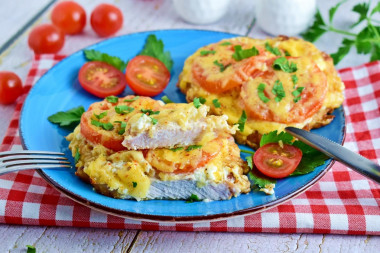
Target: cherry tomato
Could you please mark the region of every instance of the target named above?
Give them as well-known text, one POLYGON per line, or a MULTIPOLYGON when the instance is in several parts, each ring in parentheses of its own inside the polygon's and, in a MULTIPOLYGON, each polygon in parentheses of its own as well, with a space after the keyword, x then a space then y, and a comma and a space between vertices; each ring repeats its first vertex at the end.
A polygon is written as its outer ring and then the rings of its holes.
POLYGON ((77 34, 81 32, 85 26, 86 22, 86 13, 82 6, 75 2, 71 1, 66 1, 58 3, 52 10, 51 17, 52 23, 61 29, 64 33, 69 34, 77 34))
POLYGON ((283 178, 289 175, 294 172, 300 162, 302 158, 302 151, 298 148, 294 146, 286 144, 283 144, 283 148, 277 143, 270 143, 261 147, 255 152, 254 157, 254 163, 258 170, 264 174, 270 177, 275 178, 283 178))
POLYGON ((15 73, 6 71, 0 71, 0 103, 3 104, 10 104, 14 102, 21 95, 23 90, 22 88, 22 84, 21 80, 15 73))
POLYGON ((170 78, 170 72, 162 62, 155 58, 148 56, 139 55, 132 59, 128 64, 126 70, 126 79, 129 86, 136 94, 146 96, 154 96, 159 94, 165 89, 169 82, 170 78))
POLYGON ((109 4, 100 4, 92 11, 91 16, 91 25, 93 29, 98 35, 102 37, 106 37, 111 35, 115 33, 122 27, 123 21, 123 16, 121 11, 116 6, 109 4))
POLYGON ((85 90, 94 95, 101 98, 104 98, 108 96, 120 94, 125 89, 126 85, 126 81, 123 73, 114 67, 106 63, 98 61, 92 61, 84 64, 80 69, 78 78, 81 85, 85 90))
POLYGON ((65 39, 64 34, 59 28, 53 25, 49 24, 43 24, 34 28, 29 35, 28 42, 30 48, 37 54, 51 54, 56 53, 63 47, 65 39))

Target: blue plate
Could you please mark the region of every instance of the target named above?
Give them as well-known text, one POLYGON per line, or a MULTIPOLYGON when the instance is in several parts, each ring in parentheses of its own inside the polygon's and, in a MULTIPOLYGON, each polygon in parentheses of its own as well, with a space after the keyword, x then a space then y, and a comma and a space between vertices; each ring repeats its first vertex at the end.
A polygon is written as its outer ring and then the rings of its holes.
MULTIPOLYGON (((76 201, 93 208, 120 216, 135 219, 157 221, 193 221, 218 219, 261 211, 279 204, 299 194, 312 185, 325 174, 333 162, 329 159, 324 165, 317 168, 313 172, 306 175, 286 178, 278 181, 274 195, 267 195, 261 192, 253 192, 225 201, 186 203, 182 201, 157 200, 143 201, 123 200, 110 198, 97 193, 93 190, 91 185, 85 183, 75 176, 74 170, 39 170, 41 176, 57 189, 76 201)), ((20 132, 25 148, 31 150, 38 150, 61 151, 66 153, 67 157, 71 157, 67 142, 64 137, 70 132, 50 123, 46 118, 59 111, 64 111, 80 105, 86 108, 92 103, 100 100, 82 89, 77 80, 78 71, 86 61, 81 50, 59 62, 40 79, 31 90, 24 104, 21 115, 20 132)), ((164 42, 166 50, 170 51, 174 62, 171 81, 163 93, 176 102, 186 102, 185 97, 175 86, 186 58, 192 54, 200 47, 227 38, 233 37, 238 35, 219 32, 198 30, 163 30, 157 31, 138 33, 113 38, 86 48, 96 50, 120 57, 124 60, 131 59, 141 50, 146 38, 150 34, 154 34, 164 42)), ((338 143, 342 143, 344 139, 345 127, 344 111, 340 108, 334 111, 335 118, 332 123, 324 127, 312 131, 338 143)), ((122 95, 133 94, 131 90, 126 89, 122 95)), ((156 97, 161 98, 163 94, 156 97)))

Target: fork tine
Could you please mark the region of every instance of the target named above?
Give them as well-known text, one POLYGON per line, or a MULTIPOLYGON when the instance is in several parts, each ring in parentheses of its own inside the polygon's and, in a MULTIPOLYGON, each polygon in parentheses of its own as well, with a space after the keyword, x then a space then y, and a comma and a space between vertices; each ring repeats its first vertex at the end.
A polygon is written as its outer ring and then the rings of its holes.
POLYGON ((67 161, 49 160, 19 160, 21 161, 15 160, 17 161, 7 162, 2 162, 4 163, 0 164, 0 168, 8 167, 17 166, 25 164, 34 164, 35 168, 36 167, 40 164, 50 164, 54 165, 61 164, 69 164, 71 163, 67 161))
POLYGON ((60 152, 42 151, 24 150, 20 150, 22 151, 10 151, 0 152, 0 157, 12 155, 16 155, 33 154, 52 155, 65 155, 64 153, 60 152))
POLYGON ((18 160, 27 159, 31 160, 32 159, 40 159, 57 160, 67 160, 67 158, 63 156, 44 155, 25 155, 21 154, 19 155, 11 155, 0 158, 0 162, 5 162, 13 160, 18 160))
POLYGON ((33 165, 29 164, 31 165, 24 165, 15 167, 15 166, 10 167, 3 169, 0 171, 0 175, 15 171, 31 169, 40 169, 47 168, 52 169, 71 168, 71 166, 70 165, 62 164, 53 164, 55 165, 46 164, 36 165, 38 164, 33 165))

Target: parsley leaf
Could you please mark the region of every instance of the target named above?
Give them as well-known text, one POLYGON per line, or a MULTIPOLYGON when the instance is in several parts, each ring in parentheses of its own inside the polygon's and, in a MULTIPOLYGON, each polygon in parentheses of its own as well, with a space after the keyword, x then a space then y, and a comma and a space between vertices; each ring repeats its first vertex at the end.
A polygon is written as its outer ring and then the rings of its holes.
POLYGON ((282 82, 281 82, 278 80, 276 80, 272 89, 272 92, 275 96, 276 94, 275 100, 276 102, 280 102, 285 96, 285 92, 283 87, 282 82))
POLYGON ((162 40, 158 40, 156 36, 152 34, 147 37, 147 38, 144 46, 142 50, 139 54, 140 55, 145 55, 153 57, 161 61, 166 66, 169 71, 172 69, 173 63, 170 52, 168 51, 164 52, 164 44, 162 40))
POLYGON ((117 103, 119 98, 115 96, 109 96, 105 98, 107 101, 114 104, 115 103, 117 103))
POLYGON ((193 102, 194 106, 198 109, 201 105, 202 103, 203 105, 206 101, 206 99, 202 97, 198 97, 200 98, 194 98, 193 102))
POLYGON ((36 253, 36 248, 34 246, 30 245, 26 245, 27 249, 27 253, 36 253))
POLYGON ((214 54, 217 52, 214 50, 202 50, 201 52, 200 50, 200 55, 203 56, 205 56, 210 54, 214 54))
POLYGON ((267 102, 271 100, 267 97, 266 96, 264 92, 265 88, 266 85, 264 83, 260 83, 257 89, 259 98, 265 103, 267 103, 267 102))
POLYGON ((345 0, 341 1, 329 10, 329 20, 330 24, 332 23, 334 15, 335 15, 335 13, 342 3, 346 2, 348 0, 345 0))
POLYGON ((150 117, 153 125, 156 125, 158 122, 158 120, 152 117, 150 117))
POLYGON ((105 111, 99 114, 98 115, 94 113, 94 115, 97 119, 101 119, 105 117, 106 115, 107 117, 107 111, 105 111))
POLYGON ((247 156, 246 159, 248 166, 250 169, 253 169, 253 161, 252 160, 253 156, 247 156))
POLYGON ((293 84, 296 85, 298 81, 298 77, 295 75, 293 75, 291 76, 293 84))
POLYGON ((350 28, 352 28, 356 26, 360 23, 367 18, 367 16, 369 9, 369 3, 359 3, 353 7, 352 11, 358 13, 360 16, 358 21, 352 25, 351 26, 350 28))
POLYGON ((170 150, 174 152, 179 151, 185 149, 182 147, 177 147, 175 148, 171 148, 170 150))
POLYGON ((238 128, 240 132, 243 132, 245 127, 246 119, 247 121, 247 116, 245 110, 243 110, 242 114, 238 121, 238 128))
POLYGON ((75 164, 77 164, 80 158, 79 148, 77 148, 76 151, 74 159, 75 160, 75 164))
POLYGON ((92 119, 91 122, 91 124, 95 126, 100 127, 103 129, 108 131, 113 129, 114 128, 112 124, 113 123, 107 122, 109 123, 105 123, 95 120, 92 119))
POLYGON ((191 194, 190 198, 185 202, 187 203, 191 203, 200 201, 199 197, 197 195, 193 194, 191 194))
POLYGON ((297 168, 291 175, 291 176, 300 175, 306 174, 312 172, 317 167, 324 164, 328 157, 319 151, 315 149, 300 141, 294 141, 293 145, 301 149, 302 153, 303 153, 301 161, 297 168))
POLYGON ((298 87, 297 89, 292 92, 292 94, 295 98, 293 100, 296 104, 301 98, 301 94, 305 87, 298 87))
POLYGON ((139 99, 140 97, 141 96, 136 96, 131 99, 125 99, 122 101, 127 102, 133 102, 139 99))
POLYGON ((247 175, 249 179, 253 184, 258 186, 260 188, 264 188, 268 185, 272 184, 276 184, 277 181, 275 179, 271 178, 268 177, 264 175, 257 170, 251 170, 247 175))
POLYGON ((313 25, 305 32, 300 35, 306 40, 312 42, 314 42, 322 35, 327 31, 326 25, 319 10, 317 10, 314 21, 313 25))
POLYGON ((280 50, 276 47, 274 47, 270 46, 268 42, 266 42, 265 45, 265 47, 267 51, 272 53, 273 54, 277 56, 280 56, 281 54, 280 50))
POLYGON ((120 128, 118 132, 119 135, 123 135, 125 132, 125 128, 126 130, 127 123, 123 121, 116 121, 113 123, 120 123, 120 128))
POLYGON ((137 186, 137 182, 132 182, 133 188, 136 188, 137 186))
POLYGON ((293 136, 288 133, 284 132, 277 133, 277 130, 276 130, 263 135, 260 141, 260 147, 264 146, 265 144, 272 143, 276 143, 280 141, 280 140, 285 144, 292 144, 293 138, 293 136))
POLYGON ((99 61, 104 62, 113 66, 123 72, 125 69, 127 65, 127 62, 125 62, 121 59, 120 58, 115 56, 111 56, 105 53, 99 52, 101 51, 91 50, 85 50, 83 51, 86 59, 90 61, 99 61))
POLYGON ((247 58, 258 55, 260 53, 254 45, 251 49, 242 49, 241 45, 237 45, 233 47, 235 51, 234 54, 232 56, 236 61, 240 61, 247 58))
POLYGON ((351 47, 354 43, 354 41, 346 38, 344 39, 343 40, 342 45, 338 50, 337 52, 330 55, 332 58, 335 65, 339 63, 349 52, 351 48, 351 47))
POLYGON ((119 105, 114 107, 116 112, 116 113, 121 114, 127 114, 135 110, 134 109, 133 107, 130 107, 126 105, 119 105))
POLYGON ((288 73, 292 73, 297 71, 297 65, 293 62, 290 63, 287 59, 288 58, 282 57, 280 57, 276 59, 273 64, 273 68, 276 70, 281 70, 288 73))
POLYGON ((161 112, 159 111, 154 111, 150 109, 141 109, 141 112, 148 115, 148 116, 151 115, 157 115, 161 112))
POLYGON ((220 108, 221 106, 220 101, 219 103, 218 99, 213 99, 212 102, 215 108, 220 108))
POLYGON ((222 46, 226 46, 231 45, 231 42, 225 41, 227 42, 224 42, 218 45, 222 46))
POLYGON ((230 64, 224 65, 217 60, 216 60, 212 63, 215 65, 219 67, 220 71, 220 72, 224 72, 227 67, 231 65, 230 64))
POLYGON ((83 106, 79 106, 79 107, 74 108, 64 112, 62 111, 56 113, 48 117, 48 119, 51 123, 58 124, 62 127, 66 127, 73 128, 80 122, 81 116, 85 111, 84 107, 83 106))
POLYGON ((187 151, 191 151, 197 149, 201 149, 202 147, 202 145, 191 145, 187 147, 186 150, 187 151))
POLYGON ((166 95, 161 98, 161 99, 165 104, 172 103, 173 103, 172 99, 171 101, 166 95))

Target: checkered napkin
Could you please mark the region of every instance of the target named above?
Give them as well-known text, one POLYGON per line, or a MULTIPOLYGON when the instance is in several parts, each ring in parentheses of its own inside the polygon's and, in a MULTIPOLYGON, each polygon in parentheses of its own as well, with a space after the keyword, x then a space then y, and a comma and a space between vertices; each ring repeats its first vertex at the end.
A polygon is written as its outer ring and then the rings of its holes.
MULTIPOLYGON (((0 222, 10 224, 89 227, 140 229, 147 230, 196 231, 253 232, 294 233, 323 233, 380 235, 380 186, 336 162, 331 170, 317 183, 304 193, 295 198, 265 212, 214 222, 206 222, 186 224, 175 224, 135 221, 101 213, 81 205, 71 200, 48 185, 36 172, 32 170, 8 174, 0 177, 0 222)), ((347 126, 346 147, 380 163, 380 61, 366 64, 362 66, 339 70, 340 74, 346 85, 344 110, 346 114, 347 126)), ((63 56, 44 55, 35 58, 25 84, 25 93, 19 100, 8 130, 0 148, 0 151, 22 149, 18 132, 19 117, 22 104, 28 91, 37 80, 63 56)))

